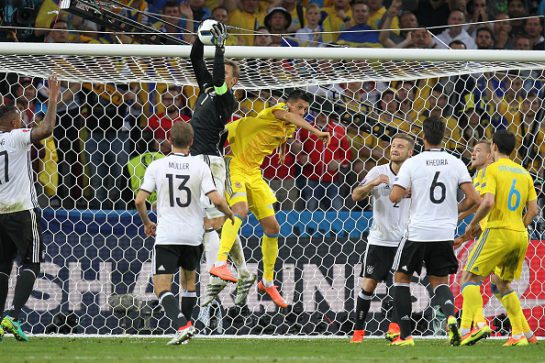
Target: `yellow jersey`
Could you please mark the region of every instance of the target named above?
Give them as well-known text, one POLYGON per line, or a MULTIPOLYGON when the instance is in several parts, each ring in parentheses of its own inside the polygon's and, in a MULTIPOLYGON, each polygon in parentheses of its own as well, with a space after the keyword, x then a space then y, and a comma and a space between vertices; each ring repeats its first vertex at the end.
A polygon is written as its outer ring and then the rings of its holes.
POLYGON ((283 143, 292 137, 297 127, 291 123, 283 121, 275 117, 273 113, 276 110, 281 110, 290 111, 285 103, 280 103, 274 106, 266 108, 258 113, 257 117, 246 117, 226 125, 228 132, 228 139, 230 143, 231 152, 238 161, 247 167, 259 170, 262 163, 265 157, 271 154, 283 143))
POLYGON ((522 214, 527 202, 536 200, 537 196, 533 181, 528 171, 518 164, 511 160, 506 158, 502 158, 483 169, 483 175, 479 193, 482 195, 489 193, 495 195, 495 203, 492 209, 489 213, 486 228, 499 228, 517 231, 526 231, 523 221, 522 214))
MULTIPOLYGON (((478 170, 474 177, 473 178, 473 184, 476 190, 479 194, 481 196, 483 196, 483 193, 481 192, 482 188, 482 184, 484 180, 483 176, 485 175, 485 168, 481 168, 483 169, 478 170)), ((482 231, 484 231, 486 227, 486 223, 489 216, 485 216, 479 223, 480 226, 482 231)))

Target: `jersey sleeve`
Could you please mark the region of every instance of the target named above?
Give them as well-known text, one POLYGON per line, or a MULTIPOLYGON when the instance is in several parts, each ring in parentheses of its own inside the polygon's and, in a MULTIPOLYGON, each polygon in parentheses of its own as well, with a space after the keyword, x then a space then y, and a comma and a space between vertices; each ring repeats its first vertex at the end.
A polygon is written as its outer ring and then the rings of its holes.
POLYGON ((216 190, 216 188, 212 175, 212 173, 208 165, 207 165, 203 162, 202 182, 201 183, 202 193, 206 195, 207 194, 211 192, 216 190))
POLYGON ((359 184, 359 186, 363 186, 363 185, 367 184, 378 177, 379 175, 379 171, 377 167, 375 166, 370 170, 364 178, 359 184))
POLYGON ((481 180, 481 195, 490 194, 496 195, 496 169, 493 167, 489 166, 484 170, 483 171, 483 176, 481 180))
POLYGON ((24 128, 20 129, 16 129, 12 131, 11 132, 13 139, 13 146, 19 149, 28 149, 32 143, 31 140, 31 129, 27 128, 24 128))
POLYGON ((148 166, 148 167, 145 172, 144 177, 144 179, 139 189, 149 193, 153 193, 156 189, 157 183, 156 177, 157 179, 156 167, 157 163, 153 162, 148 166))
POLYGON ((397 185, 405 189, 406 189, 410 188, 411 184, 411 174, 412 159, 409 159, 403 163, 397 175, 393 182, 393 185, 397 185))
POLYGON ((461 161, 460 160, 458 164, 459 166, 459 178, 458 185, 460 185, 466 183, 472 183, 472 179, 467 168, 463 162, 461 161))

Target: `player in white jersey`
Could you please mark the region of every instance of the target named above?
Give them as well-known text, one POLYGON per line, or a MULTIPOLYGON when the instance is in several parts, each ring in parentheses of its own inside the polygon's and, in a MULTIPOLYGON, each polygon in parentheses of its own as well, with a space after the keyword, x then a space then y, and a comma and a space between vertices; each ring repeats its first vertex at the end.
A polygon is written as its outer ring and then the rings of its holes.
MULTIPOLYGON (((360 201, 369 195, 372 195, 373 215, 373 221, 370 229, 365 253, 363 257, 360 286, 361 290, 358 296, 356 306, 356 319, 355 328, 351 343, 362 343, 365 334, 364 324, 378 283, 386 280, 390 272, 398 246, 405 232, 410 204, 410 200, 406 198, 398 203, 392 203, 389 198, 390 191, 401 165, 412 156, 414 145, 414 139, 406 134, 397 134, 392 139, 390 150, 390 162, 372 168, 358 187, 353 190, 352 197, 353 201, 360 201)), ((390 340, 394 340, 399 334, 399 328, 397 324, 392 322, 389 327, 386 337, 390 340)))
POLYGON ((3 317, 0 326, 0 341, 5 331, 13 333, 16 339, 22 341, 28 341, 28 337, 24 333, 18 320, 22 308, 26 303, 32 291, 35 280, 40 271, 40 263, 43 262, 44 254, 41 229, 40 227, 41 215, 39 211, 34 184, 30 156, 31 145, 52 135, 56 120, 56 113, 60 86, 56 76, 52 75, 48 80, 49 95, 48 108, 44 120, 37 126, 30 129, 22 127, 21 113, 16 106, 0 106, 0 313, 3 317), (13 264, 17 258, 20 265, 20 273, 18 277, 11 309, 4 312, 8 289, 8 282, 13 264))
POLYGON ((424 144, 425 151, 405 162, 399 172, 390 195, 391 202, 398 203, 403 199, 407 190, 411 190, 411 202, 407 235, 401 243, 394 261, 394 303, 397 321, 400 326, 400 337, 393 341, 391 345, 414 345, 411 329, 411 308, 410 281, 414 272, 420 273, 423 266, 425 264, 429 280, 434 292, 432 299, 435 305, 439 305, 444 315, 448 317, 449 339, 452 345, 460 345, 460 336, 454 315, 454 299, 448 284, 448 275, 457 272, 458 263, 453 248, 453 241, 458 218, 457 189, 461 188, 467 198, 464 204, 479 203, 481 199, 473 186, 468 170, 462 161, 441 149, 444 137, 445 125, 443 121, 433 118, 429 118, 423 121, 424 144))
POLYGON ((167 344, 172 345, 180 344, 194 335, 194 330, 191 320, 193 309, 196 303, 196 270, 202 255, 202 240, 204 231, 203 210, 200 201, 201 193, 207 195, 217 208, 230 219, 235 218, 225 200, 216 190, 210 169, 201 158, 189 155, 189 150, 193 140, 193 130, 190 124, 181 122, 173 125, 170 131, 169 141, 172 145, 172 152, 169 156, 152 162, 146 170, 143 182, 135 199, 135 204, 143 223, 146 236, 156 236, 152 257, 154 291, 177 333, 167 344), (172 277, 181 267, 181 285, 183 289, 182 308, 180 313, 177 300, 171 291, 172 277), (147 197, 157 190, 157 225, 149 219, 146 204, 147 197))

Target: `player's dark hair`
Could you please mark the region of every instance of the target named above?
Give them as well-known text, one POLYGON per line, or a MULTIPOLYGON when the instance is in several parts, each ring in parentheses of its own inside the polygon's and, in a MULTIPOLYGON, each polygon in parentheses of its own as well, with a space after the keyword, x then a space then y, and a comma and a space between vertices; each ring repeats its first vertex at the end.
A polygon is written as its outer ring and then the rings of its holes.
POLYGON ((229 59, 225 59, 224 62, 225 65, 228 65, 232 67, 233 71, 233 76, 237 78, 238 79, 240 75, 240 67, 238 63, 233 60, 229 59))
POLYGON ((179 7, 179 6, 178 2, 170 0, 168 1, 164 4, 163 9, 169 7, 167 8, 175 7, 179 7))
POLYGON ((12 114, 13 113, 17 112, 18 108, 14 105, 3 105, 1 106, 0 107, 0 120, 4 121, 4 118, 12 114))
POLYGON ((184 122, 177 122, 172 125, 170 132, 170 138, 171 143, 174 147, 181 148, 186 148, 190 146, 193 140, 194 133, 191 124, 184 122))
POLYGON ((436 146, 441 144, 443 140, 445 131, 445 123, 440 119, 431 117, 424 119, 423 126, 423 131, 425 140, 431 145, 436 146))
POLYGON ((287 98, 287 102, 293 102, 298 100, 302 100, 309 103, 310 104, 312 100, 311 99, 310 95, 306 92, 302 90, 295 90, 290 93, 287 98))
POLYGON ((492 143, 498 147, 498 151, 502 154, 507 155, 511 154, 514 149, 516 144, 516 139, 515 135, 511 132, 506 130, 497 130, 493 135, 492 139, 492 143))
POLYGON ((396 139, 401 139, 407 141, 408 141, 412 148, 413 146, 414 148, 415 141, 413 137, 408 134, 404 133, 397 133, 392 137, 392 141, 396 139))

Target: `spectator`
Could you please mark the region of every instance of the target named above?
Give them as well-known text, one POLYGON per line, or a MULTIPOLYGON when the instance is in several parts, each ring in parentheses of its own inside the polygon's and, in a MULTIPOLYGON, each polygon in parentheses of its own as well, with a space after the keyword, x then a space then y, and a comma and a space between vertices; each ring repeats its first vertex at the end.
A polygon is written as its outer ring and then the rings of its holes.
MULTIPOLYGON (((301 28, 305 18, 308 8, 303 7, 302 1, 288 0, 281 0, 279 1, 274 1, 271 5, 272 7, 277 6, 283 7, 285 9, 290 13, 291 17, 291 22, 288 28, 288 33, 293 33, 301 28)), ((307 4, 310 6, 311 4, 307 4)))
POLYGON ((68 25, 67 21, 63 20, 54 20, 50 26, 50 30, 44 40, 47 43, 66 43, 68 40, 68 25))
POLYGON ((516 134, 518 148, 515 155, 510 155, 515 161, 520 163, 532 173, 539 175, 543 175, 543 164, 545 160, 545 132, 543 129, 541 120, 537 116, 542 106, 542 100, 538 97, 536 92, 530 92, 523 100, 519 113, 519 123, 510 125, 510 130, 516 134))
POLYGON ((349 0, 332 0, 333 5, 321 9, 322 24, 325 32, 323 38, 325 42, 335 43, 339 37, 340 32, 348 28, 353 24, 351 23, 352 17, 352 12, 349 0))
MULTIPOLYGON (((229 14, 227 8, 223 6, 218 6, 212 10, 211 14, 211 18, 215 20, 224 24, 229 24, 229 14)), ((231 46, 237 46, 244 45, 243 37, 235 36, 229 36, 226 41, 224 45, 231 46)), ((234 31, 238 33, 238 29, 234 31)))
POLYGON ((412 47, 422 49, 427 49, 438 48, 437 44, 428 30, 423 28, 419 28, 411 32, 410 38, 412 42, 412 47))
POLYGON ((438 42, 438 48, 447 49, 449 44, 454 40, 460 40, 464 42, 468 49, 476 49, 476 45, 473 39, 462 26, 466 21, 465 15, 463 11, 459 10, 453 10, 450 14, 447 22, 449 27, 442 32, 437 36, 438 42))
POLYGON ((211 17, 211 11, 209 8, 205 6, 205 0, 190 0, 186 3, 188 3, 191 10, 193 14, 193 20, 196 22, 200 22, 211 17))
POLYGON ((460 40, 454 40, 449 44, 449 48, 452 49, 467 49, 467 48, 464 42, 460 40))
MULTIPOLYGON (((367 0, 366 3, 368 7, 369 14, 368 18, 367 23, 371 28, 376 30, 381 29, 383 24, 385 15, 387 12, 386 6, 383 6, 383 0, 367 0)), ((391 24, 390 29, 400 29, 398 16, 394 16, 391 20, 391 24)), ((356 0, 352 2, 354 4, 359 0, 356 0)))
POLYGON ((533 17, 525 20, 524 26, 524 30, 525 34, 529 37, 532 45, 532 49, 543 49, 543 43, 545 39, 543 35, 543 30, 542 19, 538 17, 533 17))
POLYGON ((528 35, 524 34, 520 34, 516 37, 514 47, 515 50, 531 50, 533 49, 532 42, 528 35))
MULTIPOLYGON (((487 0, 472 0, 468 5, 469 14, 471 17, 471 23, 481 23, 489 21, 489 15, 487 5, 487 0)), ((476 33, 475 31, 479 28, 483 26, 482 24, 470 24, 466 30, 471 35, 476 38, 476 33)))
POLYGON ((125 17, 137 22, 141 24, 148 25, 149 23, 149 19, 147 15, 148 11, 148 4, 146 0, 121 0, 120 3, 126 7, 114 9, 114 11, 119 12, 117 9, 120 9, 120 14, 125 17))
POLYGON ((291 15, 285 8, 281 7, 272 7, 268 12, 264 19, 265 26, 269 31, 271 35, 272 42, 271 46, 298 46, 298 44, 293 40, 284 37, 288 34, 288 28, 290 25, 292 20, 291 15))
POLYGON ((398 99, 399 107, 398 114, 405 120, 413 122, 417 118, 417 114, 414 108, 414 103, 416 96, 416 92, 417 88, 415 82, 408 80, 397 82, 395 88, 397 101, 398 99))
POLYGON ((478 141, 484 139, 490 139, 492 132, 490 125, 490 116, 483 110, 477 107, 473 102, 471 98, 469 98, 465 108, 459 120, 459 123, 461 135, 460 143, 463 145, 462 150, 462 157, 468 162, 471 158, 471 151, 478 141))
MULTIPOLYGON (((162 158, 170 153, 170 152, 167 148, 166 153, 158 152, 159 144, 156 140, 152 140, 150 143, 149 151, 147 150, 141 154, 134 157, 129 160, 127 166, 127 172, 129 177, 131 190, 132 190, 134 195, 136 195, 143 181, 146 169, 154 161, 162 158)), ((149 196, 147 200, 151 205, 153 210, 156 202, 157 196, 155 192, 149 196)), ((168 140, 164 140, 161 144, 167 144, 168 140)))
POLYGON ((479 27, 476 31, 476 38, 475 42, 477 46, 477 49, 493 49, 494 47, 495 42, 494 37, 492 30, 488 27, 486 26, 482 26, 484 27, 479 27))
POLYGON ((345 129, 341 126, 334 123, 323 113, 321 112, 315 116, 314 127, 328 132, 332 135, 331 142, 327 145, 305 130, 300 129, 299 140, 301 141, 303 151, 299 157, 299 161, 303 167, 302 174, 307 181, 306 185, 302 193, 303 199, 307 201, 306 209, 313 211, 320 208, 326 210, 330 208, 336 210, 340 210, 343 206, 343 201, 339 194, 339 180, 341 176, 340 171, 341 166, 348 166, 351 158, 351 152, 345 129))
POLYGON ((35 34, 38 40, 43 40, 47 34, 47 30, 41 30, 44 29, 51 28, 51 25, 57 17, 56 11, 58 10, 58 5, 57 1, 53 0, 43 0, 40 6, 36 17, 35 24, 36 29, 35 34))
POLYGON ((524 0, 508 0, 508 14, 511 19, 514 19, 510 23, 512 28, 511 35, 517 35, 523 33, 524 29, 524 19, 519 20, 518 18, 526 17, 529 13, 526 4, 524 0))
POLYGON ((399 17, 399 22, 400 34, 398 35, 386 29, 391 29, 393 20, 399 12, 402 6, 402 0, 394 0, 386 13, 382 27, 383 31, 380 32, 379 39, 381 43, 384 47, 391 48, 397 47, 398 48, 404 48, 412 45, 412 31, 418 27, 418 21, 414 13, 407 11, 403 12, 399 17))
POLYGON ((351 47, 382 47, 379 41, 379 32, 374 30, 368 25, 369 11, 368 6, 362 2, 354 2, 352 5, 352 12, 354 19, 354 26, 347 28, 348 32, 342 33, 339 37, 337 43, 349 45, 351 47))
POLYGON ((323 28, 320 24, 320 8, 315 4, 310 4, 306 11, 305 18, 306 22, 305 26, 297 31, 295 37, 301 46, 322 47, 324 46, 322 36, 323 28))
POLYGON ((446 144, 446 148, 453 150, 462 149, 466 146, 460 143, 461 135, 457 120, 451 116, 451 114, 447 96, 443 88, 440 84, 436 84, 433 88, 428 99, 427 107, 421 112, 418 118, 419 124, 420 126, 426 118, 432 117, 444 120, 445 124, 447 128, 445 132, 446 144))
POLYGON ((524 83, 518 72, 520 71, 510 71, 505 78, 505 91, 498 104, 498 112, 505 118, 507 125, 518 125, 520 122, 520 107, 525 97, 525 92, 523 87, 524 83))
POLYGON ((498 13, 495 18, 496 22, 493 23, 494 38, 496 42, 496 49, 512 49, 512 43, 510 35, 512 28, 509 20, 509 16, 505 13, 498 13))
POLYGON ((254 45, 254 30, 264 25, 264 19, 266 11, 266 6, 261 6, 262 4, 257 0, 241 0, 241 8, 234 8, 232 9, 227 6, 229 13, 229 25, 235 28, 241 35, 239 36, 243 41, 243 45, 249 46, 254 45))
POLYGON ((149 127, 153 132, 155 140, 168 140, 168 133, 174 123, 182 121, 187 123, 191 118, 190 108, 186 107, 187 101, 179 88, 174 88, 164 92, 161 96, 161 106, 164 107, 164 112, 159 112, 158 114, 154 114, 149 120, 149 127))
POLYGON ((129 106, 125 101, 124 94, 129 91, 123 86, 117 86, 113 84, 106 84, 85 91, 85 103, 82 108, 82 114, 85 119, 85 124, 89 132, 89 136, 85 143, 85 150, 87 154, 91 188, 94 196, 90 202, 90 209, 126 209, 128 201, 123 200, 122 195, 128 186, 128 180, 124 172, 129 157, 130 147, 129 136, 130 130, 124 121, 129 111, 129 106))
POLYGON ((256 32, 254 36, 254 45, 257 46, 275 46, 273 44, 271 35, 268 29, 264 27, 261 27, 256 30, 256 32))
POLYGON ((191 44, 192 41, 192 35, 194 28, 193 13, 188 3, 184 3, 180 5, 175 1, 167 1, 162 8, 161 13, 162 20, 153 24, 153 27, 161 32, 168 33, 172 36, 191 44))
MULTIPOLYGON (((445 19, 447 19, 452 9, 450 6, 455 3, 454 1, 438 0, 430 0, 428 1, 418 1, 418 7, 416 11, 416 15, 420 26, 425 27, 432 27, 443 26, 445 23, 445 19)), ((436 34, 440 32, 440 28, 434 28, 433 33, 436 34)))

